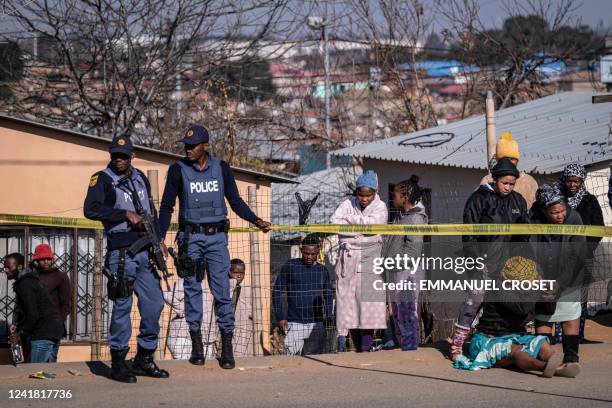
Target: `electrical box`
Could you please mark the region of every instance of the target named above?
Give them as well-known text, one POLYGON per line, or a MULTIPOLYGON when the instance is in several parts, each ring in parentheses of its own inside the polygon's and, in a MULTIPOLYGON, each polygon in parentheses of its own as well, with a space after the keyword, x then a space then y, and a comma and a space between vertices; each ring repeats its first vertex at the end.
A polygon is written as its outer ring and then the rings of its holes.
POLYGON ((600 65, 601 83, 612 84, 612 55, 605 55, 607 56, 602 56, 600 61, 600 65))

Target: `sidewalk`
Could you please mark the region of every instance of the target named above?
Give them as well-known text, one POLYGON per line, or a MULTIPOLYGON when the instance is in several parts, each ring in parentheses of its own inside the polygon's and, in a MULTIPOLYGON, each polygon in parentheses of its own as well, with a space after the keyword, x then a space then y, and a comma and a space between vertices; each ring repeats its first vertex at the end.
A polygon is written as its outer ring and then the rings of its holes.
POLYGON ((469 407, 491 405, 500 406, 527 406, 544 403, 548 406, 570 405, 574 407, 612 406, 612 343, 581 346, 583 373, 576 379, 557 378, 545 379, 533 374, 497 369, 474 372, 455 370, 436 348, 422 348, 415 352, 383 351, 372 353, 347 353, 306 357, 287 357, 279 356, 239 359, 235 370, 221 370, 216 361, 207 361, 205 367, 195 367, 184 361, 168 361, 159 364, 171 372, 171 379, 159 380, 139 377, 138 384, 120 384, 106 378, 109 368, 103 363, 77 363, 43 364, 0 367, 0 393, 2 406, 38 406, 69 407, 82 406, 107 408, 111 406, 136 408, 156 406, 205 407, 316 407, 333 406, 357 408, 364 407, 449 406, 469 407), (54 389, 71 390, 73 398, 61 400, 21 400, 9 399, 10 389, 54 389), (27 379, 28 374, 43 369, 58 374, 55 380, 27 379), (82 372, 83 376, 74 376, 68 373, 69 368, 82 372))

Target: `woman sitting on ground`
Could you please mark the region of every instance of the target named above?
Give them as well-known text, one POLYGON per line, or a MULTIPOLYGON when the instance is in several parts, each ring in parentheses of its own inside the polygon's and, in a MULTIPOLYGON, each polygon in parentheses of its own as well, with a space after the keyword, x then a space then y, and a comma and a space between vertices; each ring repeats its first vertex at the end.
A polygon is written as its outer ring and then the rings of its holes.
MULTIPOLYGON (((525 371, 542 371, 542 376, 548 378, 554 375, 557 368, 561 365, 563 356, 554 350, 546 336, 530 335, 526 333, 526 325, 533 320, 536 301, 543 299, 549 300, 553 294, 534 291, 505 291, 501 292, 487 292, 480 319, 470 344, 469 357, 461 356, 454 362, 454 367, 459 369, 476 370, 497 367, 504 367, 515 366, 525 371)), ((539 279, 536 262, 526 258, 515 256, 506 261, 501 275, 504 280, 531 281, 539 279)))

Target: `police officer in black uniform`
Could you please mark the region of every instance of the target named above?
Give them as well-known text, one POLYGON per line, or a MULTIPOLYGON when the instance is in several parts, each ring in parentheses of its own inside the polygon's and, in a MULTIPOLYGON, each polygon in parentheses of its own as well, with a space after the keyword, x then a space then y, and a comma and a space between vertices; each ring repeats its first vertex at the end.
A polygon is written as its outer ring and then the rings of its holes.
POLYGON ((84 213, 86 217, 103 223, 107 241, 107 252, 105 266, 110 274, 108 289, 109 298, 114 301, 109 332, 109 343, 112 360, 111 376, 114 380, 127 383, 136 383, 136 374, 157 378, 168 378, 170 373, 159 368, 154 361, 153 355, 157 347, 160 328, 159 321, 163 306, 163 297, 160 285, 160 279, 150 261, 150 245, 146 246, 136 253, 129 253, 128 248, 142 236, 142 218, 137 214, 134 200, 136 193, 143 208, 157 220, 155 209, 151 199, 151 188, 148 180, 141 171, 131 166, 131 162, 134 156, 132 143, 128 137, 122 136, 113 138, 109 150, 111 160, 107 167, 91 177, 84 205, 84 213), (132 330, 131 322, 132 296, 133 291, 138 298, 138 307, 141 319, 140 330, 137 340, 137 352, 130 371, 125 361, 132 330))
POLYGON ((204 359, 201 326, 203 315, 202 287, 201 282, 206 268, 209 286, 213 295, 222 339, 221 367, 230 369, 235 367, 232 346, 232 341, 234 326, 234 314, 232 308, 229 279, 230 261, 227 232, 229 227, 225 198, 233 210, 241 218, 252 223, 265 232, 270 231, 270 223, 258 218, 240 197, 232 170, 226 162, 207 154, 209 138, 208 132, 203 126, 193 125, 186 131, 185 136, 180 142, 185 144, 186 157, 170 166, 160 208, 160 240, 163 241, 171 219, 177 197, 179 201, 179 232, 177 239, 179 246, 179 259, 183 260, 185 316, 188 323, 192 342, 191 363, 197 365, 204 365, 204 359))

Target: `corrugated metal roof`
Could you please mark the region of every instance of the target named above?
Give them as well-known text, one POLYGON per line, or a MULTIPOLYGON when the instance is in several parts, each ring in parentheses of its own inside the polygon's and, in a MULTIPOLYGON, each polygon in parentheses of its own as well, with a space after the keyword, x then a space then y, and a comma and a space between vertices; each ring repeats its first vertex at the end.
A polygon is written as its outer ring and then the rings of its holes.
MULTIPOLYGON (((294 193, 299 192, 303 200, 311 200, 319 193, 321 194, 312 208, 307 224, 321 224, 328 223, 331 216, 339 205, 353 193, 350 184, 354 184, 356 179, 362 172, 360 167, 335 167, 305 175, 300 176, 294 180, 300 184, 282 184, 272 183, 272 196, 271 219, 272 223, 277 225, 298 224, 299 220, 299 208, 294 193)), ((305 235, 297 232, 285 231, 272 231, 272 239, 279 240, 287 240, 305 235)))
MULTIPOLYGON (((520 169, 537 174, 559 173, 569 162, 577 162, 586 165, 612 160, 612 103, 591 104, 593 94, 589 92, 567 92, 553 95, 505 109, 496 112, 496 135, 509 131, 518 142, 521 150, 520 169)), ((486 149, 485 116, 481 115, 452 123, 373 142, 366 143, 336 151, 331 154, 422 164, 469 168, 486 169, 486 149), (437 142, 443 142, 436 147, 425 147, 437 142)))

